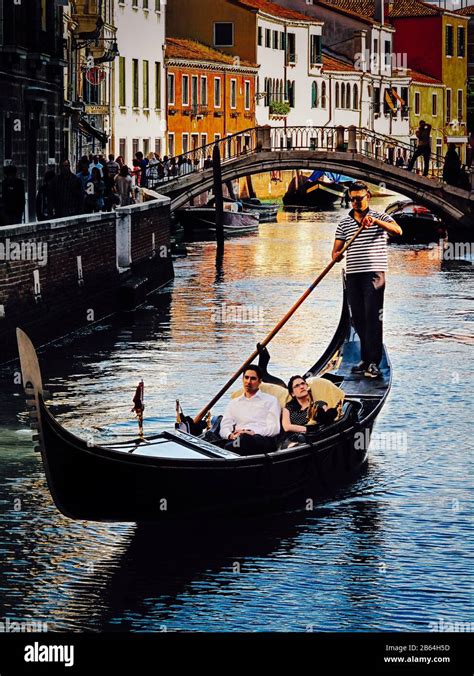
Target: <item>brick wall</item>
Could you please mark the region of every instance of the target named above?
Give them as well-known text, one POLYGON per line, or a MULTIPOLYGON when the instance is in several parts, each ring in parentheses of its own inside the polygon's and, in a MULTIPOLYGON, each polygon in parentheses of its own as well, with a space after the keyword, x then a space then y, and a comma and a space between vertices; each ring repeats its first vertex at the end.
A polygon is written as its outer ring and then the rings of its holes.
POLYGON ((147 277, 146 290, 150 291, 170 280, 173 275, 170 253, 169 202, 167 198, 161 198, 108 213, 86 215, 40 223, 0 228, 0 362, 9 357, 15 346, 15 327, 24 328, 37 342, 63 335, 73 328, 95 321, 117 309, 118 288, 136 274, 147 277), (119 220, 129 228, 129 265, 117 267, 117 229, 119 220), (153 238, 155 234, 155 255, 152 250, 153 238))

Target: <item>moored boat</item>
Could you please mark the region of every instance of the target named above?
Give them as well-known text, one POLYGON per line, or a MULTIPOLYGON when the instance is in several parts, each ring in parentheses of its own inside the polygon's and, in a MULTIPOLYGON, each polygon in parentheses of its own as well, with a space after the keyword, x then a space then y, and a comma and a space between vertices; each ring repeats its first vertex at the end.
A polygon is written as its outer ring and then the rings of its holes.
MULTIPOLYGON (((216 211, 214 207, 205 206, 207 207, 189 207, 177 210, 176 214, 177 220, 181 223, 184 233, 184 239, 187 241, 207 241, 216 239, 216 211)), ((227 238, 252 234, 258 231, 259 217, 257 213, 252 213, 233 211, 225 209, 223 213, 223 219, 224 237, 227 238)))
MULTIPOLYGON (((340 323, 325 353, 312 365, 306 375, 331 381, 343 389, 345 396, 339 418, 334 422, 318 427, 314 434, 305 436, 293 447, 280 446, 275 452, 244 457, 206 441, 203 437, 176 430, 168 430, 152 437, 94 446, 71 433, 58 422, 46 404, 37 354, 27 335, 18 329, 18 341, 23 381, 31 416, 37 431, 37 440, 50 492, 58 509, 69 518, 103 521, 152 522, 222 514, 240 515, 244 513, 284 507, 290 501, 304 509, 308 499, 324 496, 335 487, 354 479, 365 465, 372 427, 387 397, 391 384, 391 367, 385 350, 381 364, 382 378, 371 380, 351 374, 351 368, 360 359, 360 344, 351 327, 348 307, 344 298, 340 323)), ((275 379, 267 374, 264 380, 275 383, 275 379)))
POLYGON ((298 172, 289 185, 287 191, 283 197, 283 204, 286 206, 293 206, 319 208, 326 208, 332 206, 343 197, 345 189, 345 185, 339 181, 339 178, 321 171, 316 171, 309 177, 298 172))
POLYGON ((278 203, 263 203, 257 198, 244 198, 241 200, 244 212, 258 212, 260 223, 273 222, 277 220, 277 216, 280 206, 278 203))
POLYGON ((426 207, 418 204, 411 200, 399 200, 392 203, 386 208, 385 212, 391 216, 403 230, 403 234, 399 236, 390 236, 388 240, 392 243, 404 244, 406 243, 419 244, 426 244, 438 241, 446 236, 446 229, 441 220, 426 207))

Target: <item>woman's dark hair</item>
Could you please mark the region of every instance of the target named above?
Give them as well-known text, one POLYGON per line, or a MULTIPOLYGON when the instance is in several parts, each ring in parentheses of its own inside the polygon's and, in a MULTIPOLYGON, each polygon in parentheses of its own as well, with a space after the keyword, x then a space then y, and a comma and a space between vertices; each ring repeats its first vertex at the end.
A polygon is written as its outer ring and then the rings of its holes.
POLYGON ((242 371, 242 375, 245 375, 246 372, 250 370, 254 371, 257 375, 260 381, 263 377, 263 373, 261 369, 258 365, 253 365, 253 364, 248 366, 242 371))
POLYGON ((101 175, 100 169, 94 166, 91 172, 91 176, 92 180, 98 179, 96 180, 101 180, 102 176, 101 175))
POLYGON ((129 169, 127 165, 123 165, 120 169, 120 173, 119 171, 121 177, 127 177, 129 174, 129 169))
POLYGON ((293 382, 298 379, 303 381, 306 382, 305 378, 299 375, 294 375, 289 379, 287 387, 290 395, 293 396, 293 382))

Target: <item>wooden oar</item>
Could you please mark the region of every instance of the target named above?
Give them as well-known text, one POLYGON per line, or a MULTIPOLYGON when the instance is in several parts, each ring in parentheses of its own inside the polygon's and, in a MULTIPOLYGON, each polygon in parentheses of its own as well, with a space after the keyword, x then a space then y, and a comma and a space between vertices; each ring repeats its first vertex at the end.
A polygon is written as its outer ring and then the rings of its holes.
MULTIPOLYGON (((331 261, 290 309, 286 314, 270 332, 259 345, 264 348, 286 323, 332 268, 351 245, 363 229, 362 224, 354 235, 344 246, 340 251, 337 258, 331 261)), ((245 368, 249 366, 259 353, 257 348, 226 383, 213 398, 194 418, 194 423, 198 424, 206 414, 231 386, 238 378, 245 368)))

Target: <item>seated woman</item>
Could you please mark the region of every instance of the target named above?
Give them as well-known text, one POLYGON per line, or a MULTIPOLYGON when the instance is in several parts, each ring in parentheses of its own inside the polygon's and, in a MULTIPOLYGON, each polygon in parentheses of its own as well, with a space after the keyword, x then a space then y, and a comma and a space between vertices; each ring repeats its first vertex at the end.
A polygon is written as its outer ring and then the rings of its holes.
POLYGON ((303 377, 297 375, 291 377, 288 383, 288 391, 292 398, 286 405, 282 412, 282 426, 285 432, 294 433, 301 433, 305 434, 307 431, 306 425, 308 421, 308 416, 309 410, 313 403, 310 389, 303 377))
POLYGON ((313 396, 310 387, 304 378, 300 376, 293 376, 288 383, 288 391, 292 398, 285 406, 282 411, 282 426, 284 431, 291 434, 291 439, 300 441, 296 435, 310 432, 317 431, 320 424, 327 424, 333 422, 337 416, 337 409, 329 409, 327 403, 323 401, 314 402, 313 396), (312 423, 308 428, 308 422, 311 417, 317 424, 312 423))

